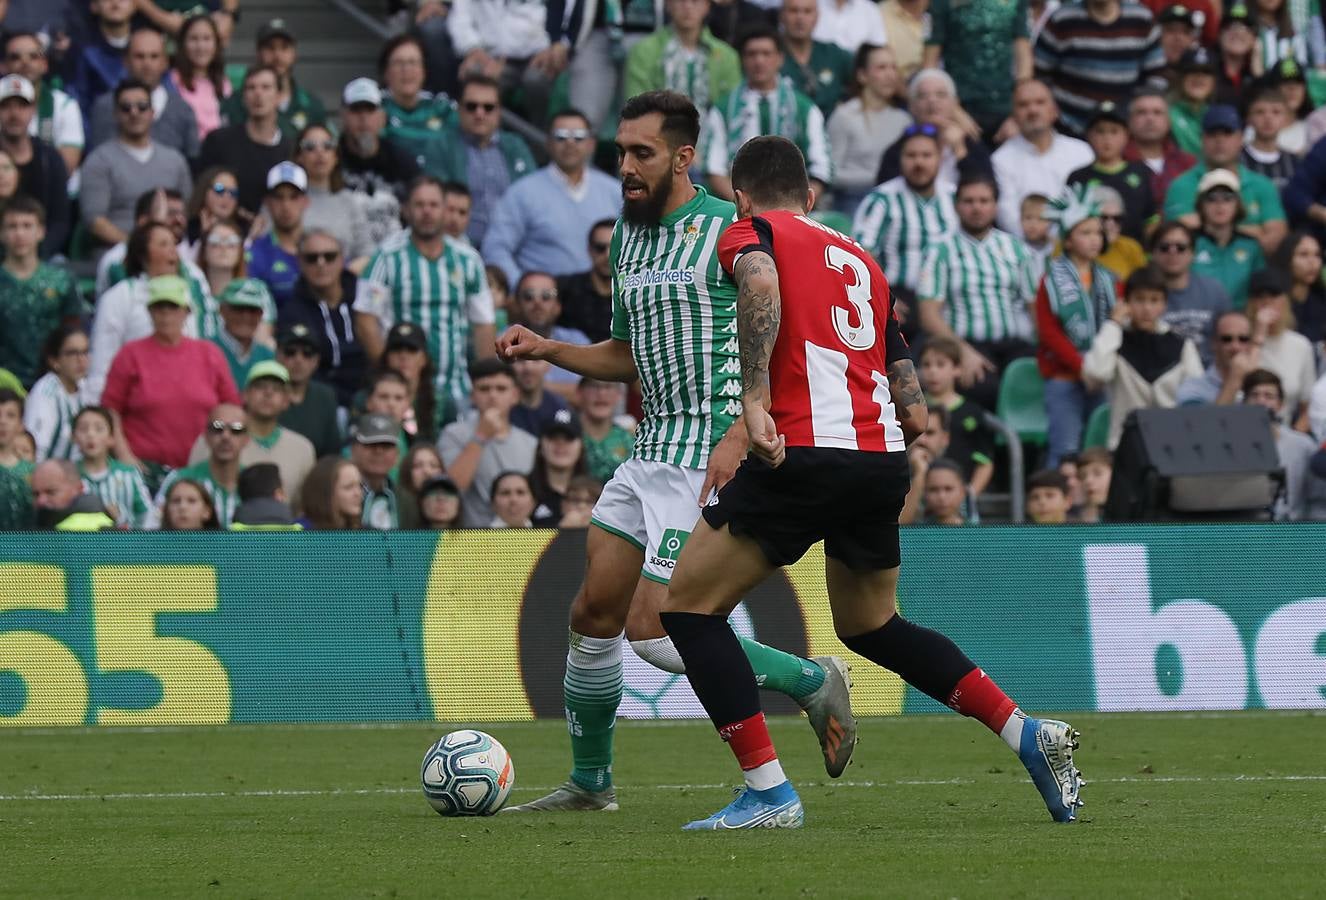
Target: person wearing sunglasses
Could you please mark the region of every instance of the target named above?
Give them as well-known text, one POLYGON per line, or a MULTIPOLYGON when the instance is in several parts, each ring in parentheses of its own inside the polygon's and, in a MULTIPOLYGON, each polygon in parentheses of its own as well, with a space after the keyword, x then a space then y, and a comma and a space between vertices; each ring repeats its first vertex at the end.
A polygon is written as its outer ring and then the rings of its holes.
MULTIPOLYGON (((366 328, 375 336, 379 333, 377 322, 368 312, 369 300, 382 290, 361 279, 346 267, 342 247, 333 233, 320 229, 307 229, 302 236, 297 249, 298 277, 290 301, 281 308, 278 318, 279 330, 284 333, 300 332, 313 342, 319 361, 315 369, 317 379, 334 390, 336 405, 350 409, 355 395, 360 388, 369 365, 368 349, 363 339, 366 328)), ((287 364, 295 378, 304 365, 287 364)))
POLYGON ((316 379, 322 352, 320 338, 308 327, 300 322, 283 329, 278 336, 276 358, 289 374, 290 405, 277 419, 282 427, 303 435, 313 444, 317 458, 339 453, 343 445, 336 394, 328 384, 316 379))
POLYGON ((229 528, 239 503, 238 484, 242 464, 241 455, 250 441, 247 413, 237 401, 222 403, 210 408, 201 436, 205 448, 198 460, 171 472, 162 481, 156 497, 156 508, 162 509, 175 483, 182 480, 193 481, 203 486, 213 502, 221 529, 229 528))
POLYGON ((308 204, 303 220, 305 230, 319 229, 332 233, 346 250, 348 263, 358 272, 377 246, 399 234, 401 227, 398 217, 388 217, 375 222, 372 228, 365 207, 373 200, 347 188, 341 166, 338 145, 330 129, 324 125, 309 125, 296 138, 294 162, 306 171, 308 204))
MULTIPOLYGON (((156 144, 172 148, 189 160, 196 158, 201 147, 196 118, 190 105, 178 94, 167 89, 163 82, 169 65, 164 36, 152 28, 142 28, 134 31, 125 52, 127 79, 139 81, 149 89, 151 105, 150 128, 152 139, 156 144)), ((103 95, 91 106, 88 139, 88 148, 92 150, 114 137, 119 125, 112 95, 103 95)))
POLYGON ((1202 374, 1186 379, 1179 387, 1176 397, 1177 406, 1191 406, 1212 404, 1229 405, 1243 402, 1242 385, 1244 377, 1260 367, 1261 344, 1254 340, 1254 325, 1245 312, 1229 310, 1216 317, 1206 336, 1213 353, 1213 358, 1202 374))
POLYGON ((271 230, 250 242, 247 255, 248 274, 266 283, 278 310, 290 301, 299 274, 299 263, 296 255, 300 237, 304 229, 303 218, 309 202, 307 195, 307 175, 301 167, 291 162, 280 162, 268 172, 264 209, 271 230))
POLYGON ((1118 223, 1123 234, 1136 241, 1144 240, 1146 229, 1158 223, 1158 212, 1150 184, 1151 172, 1144 164, 1125 160, 1124 152, 1129 140, 1128 124, 1125 110, 1110 100, 1098 105, 1087 122, 1086 138, 1096 156, 1091 164, 1073 171, 1067 178, 1067 185, 1103 186, 1111 188, 1123 201, 1123 220, 1118 223))
POLYGON ((459 101, 459 139, 448 142, 449 153, 445 178, 467 184, 471 191, 473 203, 468 237, 476 247, 481 245, 499 200, 510 185, 536 170, 535 162, 524 139, 500 127, 502 111, 498 81, 483 75, 467 75, 462 82, 459 101))
POLYGON ((69 173, 76 170, 84 154, 85 142, 83 115, 78 103, 67 93, 46 83, 50 67, 45 45, 35 33, 23 31, 12 31, 4 39, 4 64, 8 73, 23 76, 33 85, 36 113, 29 130, 31 136, 38 137, 55 147, 61 156, 69 173))
POLYGON ((239 206, 238 180, 234 171, 224 166, 213 166, 203 171, 195 181, 193 192, 189 197, 185 212, 188 246, 185 255, 196 256, 202 234, 220 222, 232 222, 246 233, 252 219, 239 206))
POLYGON ((546 272, 556 277, 586 270, 590 264, 584 237, 596 221, 619 215, 621 207, 621 189, 616 179, 588 165, 596 144, 587 116, 576 110, 565 110, 552 118, 546 146, 551 160, 550 164, 513 184, 501 197, 481 246, 485 262, 501 266, 511 283, 530 271, 546 272))
POLYGON ((38 253, 43 258, 48 258, 62 248, 70 232, 72 215, 67 188, 68 174, 63 160, 57 150, 47 142, 30 134, 36 110, 34 103, 35 93, 32 85, 24 76, 10 74, 0 80, 0 147, 15 164, 17 178, 16 193, 31 196, 41 203, 46 212, 46 236, 38 253))
POLYGON ((124 241, 134 225, 135 205, 141 195, 159 188, 174 189, 181 197, 190 195, 193 184, 188 162, 179 151, 155 140, 152 135, 153 119, 152 88, 139 80, 125 80, 116 87, 113 98, 117 131, 115 139, 100 144, 89 155, 81 171, 80 205, 83 223, 99 245, 114 245, 124 241))
POLYGON ((1195 238, 1192 231, 1180 222, 1170 221, 1157 226, 1148 245, 1152 264, 1162 275, 1166 284, 1167 300, 1165 320, 1169 327, 1195 343, 1204 362, 1210 362, 1214 348, 1210 339, 1211 329, 1215 320, 1233 308, 1226 287, 1214 277, 1193 270, 1195 238))
POLYGON ((190 289, 186 281, 175 274, 153 278, 147 285, 147 307, 153 330, 148 337, 126 343, 114 357, 99 402, 115 414, 116 455, 122 462, 142 468, 149 486, 157 486, 166 472, 187 465, 194 438, 218 418, 214 409, 219 404, 239 404, 239 393, 222 352, 213 343, 185 336, 185 324, 191 317, 190 289))

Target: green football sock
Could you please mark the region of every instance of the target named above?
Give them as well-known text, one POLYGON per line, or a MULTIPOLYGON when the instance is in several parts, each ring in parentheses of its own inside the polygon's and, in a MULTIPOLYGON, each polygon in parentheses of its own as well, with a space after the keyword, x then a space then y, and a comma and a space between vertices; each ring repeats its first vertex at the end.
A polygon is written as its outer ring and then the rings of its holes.
POLYGON ((622 695, 621 635, 610 638, 588 637, 571 632, 564 682, 564 701, 573 754, 572 781, 588 790, 601 791, 612 786, 613 736, 617 711, 622 695))
POLYGON ((739 641, 756 675, 757 683, 763 688, 779 692, 798 700, 803 699, 819 688, 825 680, 824 670, 816 663, 742 637, 739 641))

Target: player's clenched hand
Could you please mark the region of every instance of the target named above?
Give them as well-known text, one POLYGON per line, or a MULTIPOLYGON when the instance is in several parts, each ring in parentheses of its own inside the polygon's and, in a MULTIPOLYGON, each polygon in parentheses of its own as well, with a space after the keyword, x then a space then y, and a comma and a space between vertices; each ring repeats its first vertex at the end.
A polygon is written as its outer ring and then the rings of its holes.
POLYGON ((507 328, 499 337, 496 342, 497 355, 503 360, 528 359, 547 359, 549 341, 522 325, 514 325, 507 328))
POLYGON ((774 467, 781 465, 785 458, 785 437, 777 433, 776 424, 768 411, 758 405, 748 403, 743 413, 744 420, 750 444, 750 450, 759 458, 774 467))
POLYGON ((731 480, 748 450, 745 428, 730 428, 710 453, 705 478, 698 499, 698 505, 702 508, 706 506, 712 493, 720 490, 731 480))

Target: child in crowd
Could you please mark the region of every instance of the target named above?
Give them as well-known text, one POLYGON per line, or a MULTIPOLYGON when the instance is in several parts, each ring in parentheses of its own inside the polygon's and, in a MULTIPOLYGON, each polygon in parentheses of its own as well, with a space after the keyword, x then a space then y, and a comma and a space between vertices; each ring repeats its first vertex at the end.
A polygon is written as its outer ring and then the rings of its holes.
POLYGON ((1279 141, 1279 136, 1292 119, 1283 94, 1278 87, 1266 87, 1255 93, 1247 109, 1247 122, 1254 135, 1245 146, 1241 155, 1241 162, 1246 168, 1271 180, 1278 191, 1282 191, 1293 176, 1300 162, 1299 158, 1282 150, 1279 141))
MULTIPOLYGON (((1143 239, 1146 225, 1157 217, 1156 202, 1151 186, 1151 173, 1143 163, 1124 160, 1124 153, 1130 138, 1126 109, 1110 101, 1105 101, 1097 105, 1089 120, 1085 136, 1096 156, 1094 163, 1072 173, 1067 179, 1070 186, 1084 186, 1094 192, 1098 187, 1110 187, 1123 201, 1121 233, 1135 240, 1143 239)), ((1065 233, 1061 226, 1061 237, 1065 233)))
POLYGON ((114 441, 114 422, 109 410, 95 406, 81 409, 74 419, 73 428, 74 441, 82 455, 78 463, 79 473, 87 491, 100 499, 108 515, 114 518, 118 527, 132 529, 155 528, 157 513, 140 470, 109 457, 114 441))
POLYGON ((961 348, 957 341, 947 338, 932 338, 923 347, 920 360, 920 378, 931 413, 931 423, 941 418, 933 413, 942 409, 944 415, 938 424, 947 434, 945 447, 930 447, 934 459, 946 457, 958 463, 961 468, 971 496, 976 498, 987 489, 993 475, 994 438, 983 423, 983 411, 978 405, 959 394, 956 389, 961 365, 961 348))
POLYGON ((952 460, 938 459, 929 465, 925 479, 925 523, 937 525, 965 525, 965 520, 961 512, 966 499, 966 488, 962 478, 961 468, 952 460))
POLYGON ((15 452, 21 460, 35 466, 37 459, 37 444, 35 436, 29 431, 25 430, 17 436, 14 446, 15 452))
POLYGON ((1078 454, 1074 453, 1061 458, 1057 471, 1064 476, 1067 484, 1067 492, 1069 500, 1069 516, 1070 520, 1076 521, 1085 501, 1084 488, 1077 474, 1077 466, 1078 454))
POLYGON ((1083 502, 1077 520, 1084 523, 1096 523, 1102 521, 1103 511, 1108 498, 1112 472, 1112 454, 1104 448, 1094 447, 1082 451, 1077 458, 1077 474, 1083 490, 1083 502))
POLYGON ((25 432, 23 424, 24 401, 20 395, 12 390, 0 389, 0 468, 9 471, 27 481, 34 467, 33 462, 24 459, 19 450, 19 445, 25 432))
POLYGON ((162 508, 161 530, 220 530, 220 524, 214 503, 207 489, 196 480, 182 478, 169 485, 162 508))
POLYGON ((1037 363, 1045 383, 1044 392, 1048 426, 1047 468, 1057 468, 1063 456, 1078 451, 1086 417, 1103 400, 1099 393, 1086 387, 1082 378, 1082 354, 1089 349, 1102 324, 1107 321, 1115 305, 1118 290, 1113 275, 1098 262, 1104 239, 1099 207, 1090 188, 1082 185, 1068 187, 1054 202, 1047 214, 1059 224, 1064 251, 1049 261, 1035 301, 1038 336, 1037 363))
POLYGON ((459 490, 453 481, 444 474, 437 474, 425 481, 418 489, 418 500, 423 528, 431 530, 447 530, 461 527, 461 500, 459 490))
POLYGON ((1068 480, 1060 471, 1046 469, 1036 472, 1028 479, 1026 503, 1028 519, 1035 524, 1066 524, 1069 519, 1068 515, 1071 504, 1068 480))
POLYGON ((1055 250, 1055 243, 1052 224, 1044 215, 1050 199, 1040 194, 1028 194, 1022 201, 1020 207, 1020 222, 1023 232, 1024 241, 1031 252, 1034 280, 1038 281, 1042 277, 1047 260, 1055 250))
POLYGON ((629 457, 633 447, 634 434, 615 423, 615 414, 624 401, 625 389, 622 384, 583 377, 579 382, 576 399, 583 431, 584 452, 589 475, 603 484, 611 479, 616 469, 629 457))
POLYGON ((533 491, 529 477, 521 472, 509 471, 500 474, 494 479, 491 490, 491 503, 495 516, 489 527, 494 529, 509 528, 533 528, 532 517, 536 505, 533 491))
POLYGON ((1173 332, 1162 321, 1167 303, 1164 278, 1153 266, 1137 270, 1128 280, 1123 302, 1116 305, 1082 359, 1081 372, 1086 389, 1108 388, 1110 400, 1110 427, 1108 443, 1111 449, 1118 445, 1125 419, 1134 410, 1144 408, 1170 408, 1175 407, 1177 388, 1185 380, 1203 375, 1203 367, 1195 344, 1173 332))
POLYGON ((562 517, 558 528, 587 528, 590 524, 592 510, 603 490, 603 485, 591 475, 579 475, 572 478, 561 505, 562 517))

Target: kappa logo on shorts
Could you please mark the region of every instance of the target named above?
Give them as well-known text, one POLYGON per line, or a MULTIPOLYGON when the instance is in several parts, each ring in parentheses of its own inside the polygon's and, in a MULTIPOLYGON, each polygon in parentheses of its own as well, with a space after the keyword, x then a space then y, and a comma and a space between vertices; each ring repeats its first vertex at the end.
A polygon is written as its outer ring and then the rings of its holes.
POLYGON ((655 555, 651 556, 649 564, 670 569, 675 567, 676 561, 691 533, 680 529, 670 528, 664 531, 661 538, 655 555))

